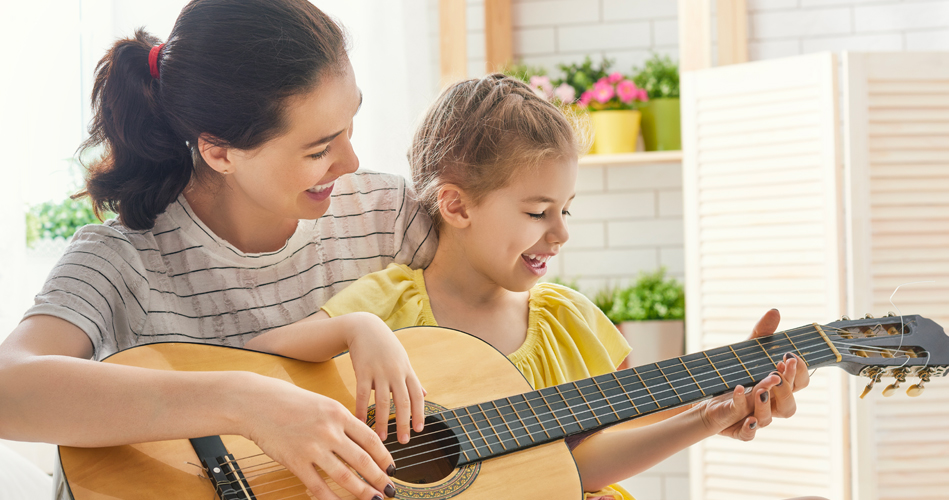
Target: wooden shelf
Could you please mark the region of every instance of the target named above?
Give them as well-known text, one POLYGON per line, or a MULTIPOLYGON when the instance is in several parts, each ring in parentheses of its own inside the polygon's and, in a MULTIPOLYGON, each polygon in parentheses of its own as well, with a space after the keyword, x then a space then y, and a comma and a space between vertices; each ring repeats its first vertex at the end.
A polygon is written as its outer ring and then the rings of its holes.
POLYGON ((639 164, 672 163, 682 163, 682 151, 664 151, 646 152, 642 152, 597 155, 599 154, 585 155, 579 159, 579 166, 598 165, 639 164))

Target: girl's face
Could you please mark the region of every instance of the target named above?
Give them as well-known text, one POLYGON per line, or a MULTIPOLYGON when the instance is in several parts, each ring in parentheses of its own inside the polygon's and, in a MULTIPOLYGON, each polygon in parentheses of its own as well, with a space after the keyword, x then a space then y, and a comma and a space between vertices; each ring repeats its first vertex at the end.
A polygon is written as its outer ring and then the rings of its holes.
POLYGON ((319 86, 311 92, 290 98, 286 105, 286 130, 279 136, 252 150, 233 150, 233 170, 226 178, 227 184, 247 202, 266 213, 289 219, 315 219, 321 217, 328 209, 334 182, 339 176, 356 171, 359 164, 350 141, 353 131, 353 118, 361 105, 362 95, 356 84, 352 68, 348 61, 344 61, 342 71, 329 71, 321 78, 319 86))
POLYGON ((569 207, 574 197, 578 168, 576 159, 546 161, 533 170, 516 175, 507 186, 488 194, 478 205, 468 208, 470 230, 464 232, 462 244, 468 259, 477 270, 505 289, 513 291, 528 291, 547 271, 546 262, 558 253, 569 237, 566 220, 569 207))

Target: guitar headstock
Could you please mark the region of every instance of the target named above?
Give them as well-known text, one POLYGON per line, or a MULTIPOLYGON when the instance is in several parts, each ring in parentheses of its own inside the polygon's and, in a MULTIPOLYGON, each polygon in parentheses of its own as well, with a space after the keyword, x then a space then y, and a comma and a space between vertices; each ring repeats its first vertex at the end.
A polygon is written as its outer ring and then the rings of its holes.
POLYGON ((869 377, 871 380, 861 397, 865 396, 876 382, 880 382, 883 377, 890 377, 896 380, 883 391, 883 396, 890 396, 908 376, 918 377, 920 381, 908 388, 907 394, 913 397, 921 394, 925 383, 935 376, 945 376, 949 367, 949 337, 941 326, 931 320, 918 315, 897 316, 892 314, 877 319, 869 315, 864 319, 852 320, 846 317, 821 327, 840 355, 839 366, 852 374, 869 377))

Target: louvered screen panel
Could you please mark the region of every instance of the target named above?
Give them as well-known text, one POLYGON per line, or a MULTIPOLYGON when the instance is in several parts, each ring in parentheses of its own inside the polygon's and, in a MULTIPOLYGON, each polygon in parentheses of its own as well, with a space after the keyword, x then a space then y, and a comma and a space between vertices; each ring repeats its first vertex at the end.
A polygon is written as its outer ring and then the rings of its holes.
MULTIPOLYGON (((842 266, 843 245, 834 55, 818 54, 716 68, 682 74, 682 90, 686 248, 687 328, 690 352, 744 340, 761 314, 774 306, 782 312, 782 329, 836 319, 844 310, 842 266)), ((749 444, 717 436, 693 447, 691 455, 692 498, 714 500, 773 499, 813 494, 839 499, 849 495, 847 435, 843 412, 846 401, 842 372, 830 367, 815 374, 811 387, 798 394, 799 413, 792 419, 775 421, 749 444)))
MULTIPOLYGON (((889 298, 897 286, 915 281, 936 281, 902 286, 893 299, 900 312, 921 314, 949 327, 949 53, 852 54, 845 54, 848 150, 846 168, 853 194, 851 207, 853 289, 851 307, 852 314, 895 312, 889 298)), ((890 398, 881 397, 879 387, 864 400, 855 399, 857 476, 855 487, 860 499, 945 499, 949 494, 949 382, 945 378, 934 380, 920 398, 908 398, 902 390, 890 398)))

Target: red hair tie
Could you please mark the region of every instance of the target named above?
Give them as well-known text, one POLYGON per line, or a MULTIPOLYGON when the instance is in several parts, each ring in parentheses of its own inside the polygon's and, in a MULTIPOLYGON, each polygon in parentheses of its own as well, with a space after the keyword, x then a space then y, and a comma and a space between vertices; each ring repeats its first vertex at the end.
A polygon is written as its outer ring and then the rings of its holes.
POLYGON ((159 71, 158 62, 162 50, 165 45, 164 43, 154 47, 150 50, 148 60, 150 73, 153 79, 159 79, 160 75, 159 71))

